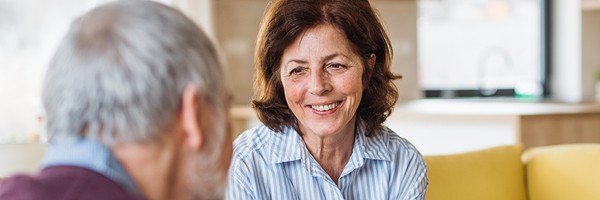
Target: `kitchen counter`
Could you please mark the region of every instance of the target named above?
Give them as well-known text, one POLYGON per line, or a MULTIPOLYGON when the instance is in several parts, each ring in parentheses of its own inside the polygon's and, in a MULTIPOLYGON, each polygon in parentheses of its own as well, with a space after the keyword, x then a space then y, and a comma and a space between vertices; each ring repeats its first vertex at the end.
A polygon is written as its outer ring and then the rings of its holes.
POLYGON ((388 120, 387 124, 400 130, 407 129, 425 135, 431 135, 432 137, 415 136, 427 144, 426 139, 444 138, 448 141, 459 141, 474 142, 488 140, 487 145, 480 148, 505 144, 522 144, 525 148, 530 147, 574 143, 600 143, 600 104, 589 103, 585 104, 573 104, 553 102, 525 102, 513 100, 485 100, 459 99, 457 100, 420 100, 399 104, 388 120), (453 133, 457 136, 462 136, 462 139, 452 140, 456 137, 432 132, 441 131, 453 133), (480 138, 472 141, 468 138, 480 138))
POLYGON ((600 104, 573 104, 550 102, 528 102, 504 99, 496 100, 461 99, 460 99, 454 100, 418 100, 399 104, 396 108, 396 111, 403 114, 424 114, 447 115, 542 115, 569 114, 600 113, 600 104))

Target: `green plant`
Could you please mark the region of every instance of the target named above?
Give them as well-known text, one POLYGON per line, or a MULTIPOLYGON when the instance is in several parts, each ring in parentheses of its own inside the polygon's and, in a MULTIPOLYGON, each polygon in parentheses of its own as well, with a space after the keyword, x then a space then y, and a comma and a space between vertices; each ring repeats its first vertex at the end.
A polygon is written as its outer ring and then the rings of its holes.
POLYGON ((600 69, 598 72, 597 70, 596 77, 596 81, 599 82, 600 82, 600 69))

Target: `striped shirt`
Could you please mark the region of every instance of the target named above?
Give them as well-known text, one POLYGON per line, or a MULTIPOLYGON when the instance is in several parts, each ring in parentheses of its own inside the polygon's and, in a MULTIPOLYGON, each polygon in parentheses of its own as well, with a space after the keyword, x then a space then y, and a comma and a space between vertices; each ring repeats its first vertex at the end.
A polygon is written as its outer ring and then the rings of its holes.
POLYGON ((355 140, 351 156, 340 176, 337 186, 311 155, 307 149, 300 135, 292 128, 288 127, 282 132, 275 132, 264 126, 259 126, 244 132, 234 143, 234 154, 230 170, 229 182, 226 195, 227 199, 283 199, 287 200, 302 199, 361 199, 370 200, 397 199, 408 200, 425 198, 425 193, 428 183, 426 166, 421 154, 406 140, 400 137, 386 127, 378 133, 371 137, 364 137, 364 126, 359 123, 355 136, 355 140))

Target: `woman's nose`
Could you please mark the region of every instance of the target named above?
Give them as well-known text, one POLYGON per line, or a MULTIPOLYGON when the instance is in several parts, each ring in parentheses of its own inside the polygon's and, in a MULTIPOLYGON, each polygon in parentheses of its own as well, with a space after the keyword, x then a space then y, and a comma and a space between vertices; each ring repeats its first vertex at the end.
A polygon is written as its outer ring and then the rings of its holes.
POLYGON ((320 96, 326 93, 332 89, 328 76, 326 74, 320 73, 316 72, 318 73, 314 73, 311 75, 309 92, 314 95, 320 96))

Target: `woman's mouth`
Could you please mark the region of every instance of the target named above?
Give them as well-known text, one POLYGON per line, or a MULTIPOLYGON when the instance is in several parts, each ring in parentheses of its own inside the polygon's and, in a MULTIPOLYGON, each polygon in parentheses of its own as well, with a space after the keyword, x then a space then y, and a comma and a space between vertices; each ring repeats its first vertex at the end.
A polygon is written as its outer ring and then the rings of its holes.
POLYGON ((317 111, 322 112, 329 111, 334 109, 339 106, 342 101, 339 101, 328 104, 318 105, 310 105, 311 108, 317 111))

